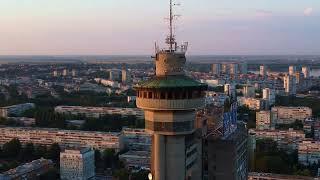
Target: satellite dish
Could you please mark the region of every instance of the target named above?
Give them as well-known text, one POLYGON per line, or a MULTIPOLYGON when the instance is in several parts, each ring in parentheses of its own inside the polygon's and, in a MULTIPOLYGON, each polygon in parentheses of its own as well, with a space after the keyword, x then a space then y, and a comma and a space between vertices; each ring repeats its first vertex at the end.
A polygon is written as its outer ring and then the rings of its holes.
POLYGON ((153 179, 153 177, 151 173, 148 174, 148 179, 151 180, 153 179))

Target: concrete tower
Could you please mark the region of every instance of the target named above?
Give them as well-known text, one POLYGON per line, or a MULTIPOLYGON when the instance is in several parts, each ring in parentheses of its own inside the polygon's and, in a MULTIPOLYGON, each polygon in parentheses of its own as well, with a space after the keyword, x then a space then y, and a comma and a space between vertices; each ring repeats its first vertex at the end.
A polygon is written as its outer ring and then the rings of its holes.
POLYGON ((172 29, 172 23, 174 16, 172 13, 172 0, 170 0, 170 35, 166 38, 169 48, 166 50, 159 50, 156 46, 155 66, 156 64, 156 76, 149 80, 142 82, 135 86, 137 93, 137 106, 145 110, 145 129, 153 134, 152 144, 151 172, 153 180, 184 180, 189 178, 194 179, 202 179, 202 175, 201 171, 202 167, 201 147, 201 138, 198 137, 195 127, 196 109, 204 107, 204 92, 208 86, 186 76, 184 72, 184 68, 186 61, 185 55, 187 48, 187 42, 178 48, 172 29))

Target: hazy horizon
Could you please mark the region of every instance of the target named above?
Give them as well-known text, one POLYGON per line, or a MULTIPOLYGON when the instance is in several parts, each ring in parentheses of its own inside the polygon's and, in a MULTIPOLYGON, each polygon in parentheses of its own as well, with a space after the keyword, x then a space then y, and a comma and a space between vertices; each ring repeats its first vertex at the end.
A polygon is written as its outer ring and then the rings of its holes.
MULTIPOLYGON (((111 0, 107 1, 95 0, 88 1, 82 0, 54 0, 28 0, 24 1, 10 0, 0 0, 0 40, 1 44, 0 55, 99 55, 147 55, 152 54, 155 41, 162 44, 167 32, 167 26, 164 19, 168 12, 168 0, 161 1, 137 0, 111 0)), ((231 0, 220 1, 216 0, 180 0, 181 6, 176 8, 177 14, 181 14, 176 26, 177 38, 179 42, 184 41, 190 42, 189 55, 238 55, 242 56, 255 55, 313 55, 320 54, 320 30, 319 17, 320 1, 316 0, 261 0, 257 1, 245 0, 238 2, 231 0)))

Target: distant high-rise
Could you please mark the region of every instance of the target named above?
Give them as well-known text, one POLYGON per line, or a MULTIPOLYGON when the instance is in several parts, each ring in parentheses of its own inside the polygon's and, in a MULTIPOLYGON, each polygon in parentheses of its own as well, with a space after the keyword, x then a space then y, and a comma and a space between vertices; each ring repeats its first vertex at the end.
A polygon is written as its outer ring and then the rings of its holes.
POLYGON ((230 66, 230 74, 235 76, 238 75, 239 71, 239 67, 238 64, 234 63, 232 63, 228 66, 230 66))
POLYGON ((129 81, 130 77, 129 75, 125 64, 122 65, 122 71, 121 69, 122 78, 121 76, 122 80, 122 83, 127 83, 129 81))
POLYGON ((60 176, 62 180, 86 180, 94 177, 95 175, 95 168, 94 151, 89 148, 68 148, 61 152, 60 155, 60 176))
POLYGON ((248 64, 245 62, 241 62, 239 65, 240 73, 243 74, 247 74, 248 72, 248 64))
POLYGON ((118 80, 119 80, 120 72, 119 70, 115 70, 113 69, 109 71, 109 79, 113 81, 118 80))
POLYGON ((218 63, 214 64, 212 64, 212 73, 215 75, 220 76, 221 74, 222 69, 222 65, 218 63))
POLYGON ((269 103, 269 105, 273 105, 275 102, 275 91, 272 89, 267 88, 263 89, 263 99, 267 100, 269 103))
POLYGON ((301 84, 302 84, 304 77, 303 79, 304 75, 302 73, 297 71, 295 74, 296 84, 300 85, 301 84))
POLYGON ((137 100, 136 98, 137 107, 144 109, 145 113, 145 127, 147 131, 153 134, 152 140, 151 175, 153 180, 173 180, 202 179, 202 155, 201 144, 199 145, 195 126, 196 110, 204 106, 204 96, 207 85, 201 83, 186 76, 184 72, 184 68, 186 61, 185 55, 188 43, 184 43, 182 46, 178 47, 173 34, 173 29, 172 22, 174 18, 172 12, 173 2, 170 0, 170 33, 166 40, 169 47, 165 50, 156 49, 155 63, 156 65, 156 76, 135 86, 137 93, 137 100))
POLYGON ((260 68, 260 74, 259 72, 260 76, 265 77, 267 75, 266 70, 266 66, 265 65, 261 65, 260 68))
POLYGON ((77 74, 76 70, 74 69, 72 69, 72 75, 74 78, 77 74))
POLYGON ((247 85, 243 87, 243 95, 246 97, 253 97, 254 99, 255 95, 255 87, 253 86, 247 85))
POLYGON ((63 76, 67 76, 68 74, 68 70, 66 69, 64 69, 62 73, 63 76))
POLYGON ((224 63, 224 65, 223 63, 221 67, 223 67, 221 69, 222 73, 227 74, 231 73, 230 72, 230 69, 228 65, 229 64, 224 63))
POLYGON ((53 76, 56 77, 60 76, 59 75, 57 70, 54 70, 53 72, 53 76))
POLYGON ((296 70, 296 66, 289 66, 289 75, 291 76, 295 76, 296 70))
POLYGON ((304 76, 304 78, 309 78, 310 76, 310 68, 308 66, 304 66, 303 68, 302 66, 302 72, 304 76))
POLYGON ((296 93, 296 78, 295 76, 285 75, 284 80, 284 84, 285 92, 289 95, 295 95, 296 93))

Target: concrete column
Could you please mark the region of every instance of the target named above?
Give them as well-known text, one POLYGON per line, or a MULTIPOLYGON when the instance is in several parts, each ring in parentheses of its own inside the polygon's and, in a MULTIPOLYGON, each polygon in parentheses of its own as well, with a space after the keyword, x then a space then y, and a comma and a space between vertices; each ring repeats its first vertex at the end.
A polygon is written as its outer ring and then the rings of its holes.
POLYGON ((166 172, 165 166, 166 158, 165 153, 166 155, 165 144, 165 138, 163 135, 155 134, 154 133, 153 142, 153 166, 154 180, 166 180, 165 176, 166 172))
POLYGON ((166 136, 166 180, 185 180, 186 171, 185 164, 185 137, 183 136, 166 136))

